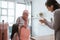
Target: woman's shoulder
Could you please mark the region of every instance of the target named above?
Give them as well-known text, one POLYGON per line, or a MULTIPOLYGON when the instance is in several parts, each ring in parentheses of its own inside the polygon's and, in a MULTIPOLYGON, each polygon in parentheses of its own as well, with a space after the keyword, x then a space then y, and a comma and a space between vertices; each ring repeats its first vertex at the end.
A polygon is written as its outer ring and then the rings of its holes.
POLYGON ((55 12, 60 12, 60 9, 56 9, 55 12))
POLYGON ((60 15, 60 9, 56 9, 54 12, 55 15, 60 15))

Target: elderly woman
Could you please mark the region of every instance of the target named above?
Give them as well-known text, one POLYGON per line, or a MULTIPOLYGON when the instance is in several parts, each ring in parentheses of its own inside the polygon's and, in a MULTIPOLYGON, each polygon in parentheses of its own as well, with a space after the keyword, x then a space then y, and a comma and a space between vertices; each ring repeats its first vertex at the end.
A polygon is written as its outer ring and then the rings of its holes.
POLYGON ((19 29, 20 33, 19 31, 20 35, 20 40, 29 40, 30 38, 30 29, 28 27, 28 12, 29 14, 28 10, 24 10, 23 13, 23 14, 20 18, 19 16, 16 22, 16 23, 20 25, 20 31, 19 29))

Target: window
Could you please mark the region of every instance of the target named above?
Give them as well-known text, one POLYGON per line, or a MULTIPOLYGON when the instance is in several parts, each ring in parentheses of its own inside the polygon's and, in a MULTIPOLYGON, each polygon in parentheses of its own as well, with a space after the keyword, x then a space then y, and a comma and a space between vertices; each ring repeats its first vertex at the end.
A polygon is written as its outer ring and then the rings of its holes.
POLYGON ((6 9, 2 9, 2 15, 7 15, 7 10, 6 9))
MULTIPOLYGON (((11 29, 13 24, 11 22, 9 25, 11 29)), ((11 31, 13 30, 8 30, 11 31)))
POLYGON ((12 2, 8 2, 8 8, 14 8, 14 3, 12 2))
POLYGON ((13 24, 15 22, 14 19, 15 15, 14 17, 15 10, 13 9, 15 9, 15 5, 14 2, 2 1, 0 1, 0 21, 1 23, 3 19, 4 21, 9 23, 9 27, 10 26, 12 26, 10 24, 13 24))
POLYGON ((1 7, 0 9, 0 16, 1 14, 1 7))
POLYGON ((7 8, 7 2, 6 1, 2 1, 2 8, 7 8))
POLYGON ((8 9, 8 16, 14 16, 14 9, 8 9))
POLYGON ((8 22, 9 24, 13 24, 14 22, 14 17, 8 17, 8 22))
POLYGON ((2 2, 0 0, 0 8, 2 6, 2 2))
POLYGON ((22 16, 23 12, 25 9, 25 5, 23 4, 16 4, 16 19, 21 16, 22 16))
POLYGON ((6 21, 7 23, 7 16, 1 16, 1 23, 3 19, 5 23, 6 21))

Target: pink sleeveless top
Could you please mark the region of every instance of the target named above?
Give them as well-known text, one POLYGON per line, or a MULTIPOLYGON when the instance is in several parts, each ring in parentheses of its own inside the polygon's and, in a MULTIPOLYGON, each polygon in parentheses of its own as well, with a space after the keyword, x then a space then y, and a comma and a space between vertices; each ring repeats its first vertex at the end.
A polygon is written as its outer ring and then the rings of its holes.
POLYGON ((29 39, 30 34, 30 30, 27 28, 22 27, 21 30, 20 39, 23 40, 29 40, 30 38, 29 39))
MULTIPOLYGON (((30 33, 30 29, 28 27, 28 21, 26 27, 27 25, 27 28, 23 27, 21 28, 20 35, 20 40, 29 40, 30 38, 29 39, 30 33)), ((22 17, 19 17, 17 20, 17 24, 19 22, 21 27, 22 24, 23 25, 25 25, 26 24, 22 17), (19 20, 20 20, 21 21, 19 21, 19 20)))

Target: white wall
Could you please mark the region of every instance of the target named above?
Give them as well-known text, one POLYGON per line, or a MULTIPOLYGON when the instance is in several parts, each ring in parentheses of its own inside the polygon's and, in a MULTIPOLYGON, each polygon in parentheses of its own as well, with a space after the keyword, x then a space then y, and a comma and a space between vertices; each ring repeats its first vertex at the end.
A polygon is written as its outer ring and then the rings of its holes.
POLYGON ((38 16, 40 12, 44 12, 42 13, 44 14, 46 19, 50 21, 51 15, 52 14, 48 14, 51 12, 48 12, 45 6, 45 1, 47 0, 32 0, 32 17, 33 15, 32 22, 32 35, 34 36, 38 36, 49 35, 54 33, 55 32, 45 25, 43 27, 39 22, 39 16, 38 16))

